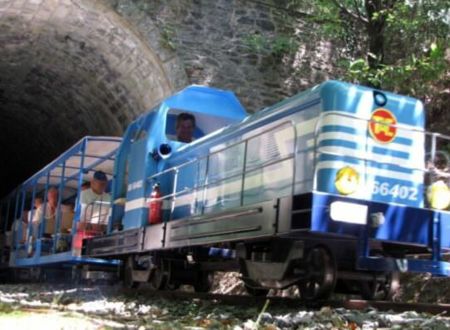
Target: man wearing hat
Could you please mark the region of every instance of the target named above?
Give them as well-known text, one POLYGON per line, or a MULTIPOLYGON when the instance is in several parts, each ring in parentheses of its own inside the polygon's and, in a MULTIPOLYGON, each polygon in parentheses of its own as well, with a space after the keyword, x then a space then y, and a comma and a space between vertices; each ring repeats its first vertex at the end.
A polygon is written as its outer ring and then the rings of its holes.
POLYGON ((110 207, 111 195, 105 192, 107 184, 107 177, 105 173, 101 171, 96 171, 93 176, 89 188, 82 191, 80 195, 81 213, 80 222, 83 222, 93 224, 105 224, 110 207))

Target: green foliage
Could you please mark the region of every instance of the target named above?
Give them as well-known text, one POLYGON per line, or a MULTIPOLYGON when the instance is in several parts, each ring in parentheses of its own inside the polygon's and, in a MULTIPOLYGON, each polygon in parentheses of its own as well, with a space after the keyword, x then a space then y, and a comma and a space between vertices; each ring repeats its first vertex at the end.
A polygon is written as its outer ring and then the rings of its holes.
POLYGON ((163 26, 162 26, 160 30, 160 42, 161 46, 169 50, 176 50, 176 42, 175 44, 176 31, 175 27, 172 25, 167 24, 163 26))
POLYGON ((449 48, 450 22, 450 11, 447 0, 369 0, 313 0, 306 3, 301 0, 286 0, 285 5, 289 10, 306 13, 306 19, 316 26, 325 37, 343 41, 344 50, 340 55, 339 63, 346 74, 345 79, 355 82, 376 86, 381 88, 422 97, 430 98, 436 90, 433 85, 445 79, 448 74, 448 64, 445 53, 449 48))
POLYGON ((7 304, 7 303, 0 302, 0 315, 10 313, 14 311, 14 309, 11 304, 7 304))
MULTIPOLYGON (((304 15, 306 20, 313 24, 317 24, 319 28, 315 32, 327 38, 344 38, 348 33, 348 21, 342 20, 341 10, 334 1, 326 0, 313 0, 309 1, 299 0, 286 0, 286 8, 292 12, 296 12, 301 11, 304 15)), ((364 1, 358 0, 341 0, 342 6, 349 7, 354 7, 358 8, 358 11, 363 10, 364 1)))
POLYGON ((274 36, 265 36, 261 34, 256 33, 245 36, 243 39, 243 44, 248 48, 250 52, 258 55, 269 56, 276 58, 281 58, 285 55, 292 54, 296 51, 298 47, 298 43, 295 38, 287 35, 282 34, 274 36))
POLYGON ((348 63, 347 69, 346 80, 362 83, 366 83, 376 86, 380 86, 384 89, 415 95, 426 95, 427 93, 429 84, 436 80, 442 79, 445 74, 447 67, 445 59, 445 50, 443 46, 432 43, 429 50, 423 52, 418 58, 415 54, 407 55, 403 58, 399 59, 393 64, 381 64, 376 68, 371 68, 366 58, 360 58, 348 63))
POLYGON ((295 52, 298 48, 298 44, 296 40, 293 38, 289 37, 285 35, 281 35, 276 37, 272 40, 271 47, 271 54, 276 57, 281 57, 286 54, 291 54, 295 52))
POLYGON ((260 34, 252 34, 244 37, 243 40, 244 45, 252 52, 257 54, 266 53, 268 48, 269 48, 267 38, 266 38, 260 34))

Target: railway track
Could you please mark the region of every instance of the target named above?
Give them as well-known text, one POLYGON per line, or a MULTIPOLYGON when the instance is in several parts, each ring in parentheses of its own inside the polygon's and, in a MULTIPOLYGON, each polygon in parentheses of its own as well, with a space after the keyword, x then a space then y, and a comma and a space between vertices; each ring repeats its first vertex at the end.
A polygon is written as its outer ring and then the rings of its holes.
MULTIPOLYGON (((146 301, 150 303, 152 299, 164 299, 173 301, 177 300, 182 301, 208 301, 215 305, 220 305, 220 304, 245 307, 252 306, 261 309, 268 301, 271 308, 282 307, 295 309, 318 310, 324 307, 329 307, 333 309, 343 308, 349 310, 355 310, 362 311, 371 309, 375 309, 379 311, 400 313, 408 311, 414 311, 418 313, 425 313, 450 317, 450 304, 411 303, 384 301, 372 301, 356 299, 350 299, 319 301, 312 303, 303 301, 299 298, 272 296, 258 296, 206 293, 200 293, 176 290, 177 291, 163 290, 157 291, 150 288, 145 285, 136 289, 129 289, 118 286, 87 286, 107 297, 112 297, 121 295, 141 301, 146 301)), ((65 305, 49 307, 47 306, 33 306, 27 305, 20 308, 36 312, 44 312, 48 310, 60 309, 65 310, 65 305)))
POLYGON ((450 317, 450 304, 409 303, 385 301, 373 301, 353 299, 345 300, 335 300, 319 301, 312 303, 303 301, 299 298, 293 298, 273 296, 260 297, 241 295, 233 295, 189 292, 179 291, 157 291, 145 288, 143 289, 121 289, 121 292, 126 295, 138 296, 142 296, 150 298, 160 298, 185 300, 189 299, 194 300, 209 300, 216 304, 222 304, 242 306, 263 306, 268 299, 272 307, 274 306, 295 308, 318 309, 327 306, 331 308, 343 308, 351 310, 366 310, 372 308, 381 311, 391 311, 399 313, 409 311, 414 311, 419 313, 440 314, 450 317))
POLYGON ((367 325, 376 324, 384 328, 400 328, 417 329, 422 327, 432 329, 446 329, 450 324, 450 304, 397 303, 382 301, 369 301, 352 299, 344 300, 321 301, 314 304, 307 304, 299 298, 280 297, 276 296, 259 297, 244 295, 217 294, 180 291, 155 291, 145 284, 137 289, 126 289, 118 285, 93 285, 74 287, 52 287, 41 288, 32 285, 27 290, 8 290, 4 297, 6 304, 10 304, 10 310, 39 315, 61 323, 64 317, 87 319, 98 325, 108 321, 107 326, 140 326, 144 324, 151 327, 165 325, 169 328, 182 328, 186 326, 193 326, 197 328, 208 328, 208 324, 219 326, 225 324, 229 325, 258 324, 273 324, 281 328, 295 329, 302 326, 327 323, 348 325, 349 329, 363 328, 367 325), (412 311, 418 313, 402 313, 412 311), (13 296, 19 291, 19 296, 13 296))

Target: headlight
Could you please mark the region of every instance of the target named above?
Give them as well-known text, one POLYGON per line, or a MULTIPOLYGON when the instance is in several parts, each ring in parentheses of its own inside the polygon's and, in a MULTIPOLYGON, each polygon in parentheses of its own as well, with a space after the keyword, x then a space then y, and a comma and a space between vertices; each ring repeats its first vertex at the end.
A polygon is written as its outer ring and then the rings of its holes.
POLYGON ((368 206, 360 204, 344 202, 340 201, 335 201, 330 204, 330 216, 332 220, 336 221, 363 225, 367 224, 368 206))
POLYGON ((444 181, 440 180, 430 185, 427 190, 427 198, 429 203, 432 208, 441 210, 449 208, 450 203, 450 191, 447 185, 444 181))
POLYGON ((336 174, 335 182, 335 186, 339 193, 344 195, 348 195, 354 193, 358 189, 359 185, 359 175, 357 171, 353 168, 349 166, 345 166, 339 170, 336 174))

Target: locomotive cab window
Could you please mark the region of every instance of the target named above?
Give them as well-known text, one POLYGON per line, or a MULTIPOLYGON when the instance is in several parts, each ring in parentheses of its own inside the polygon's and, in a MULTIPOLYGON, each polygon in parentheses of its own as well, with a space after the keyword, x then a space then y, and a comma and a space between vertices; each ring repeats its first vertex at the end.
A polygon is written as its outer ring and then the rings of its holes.
POLYGON ((234 121, 227 118, 189 111, 185 111, 181 109, 172 109, 168 111, 166 123, 166 135, 169 140, 185 143, 189 143, 201 138, 217 130, 225 127, 233 123, 234 121))

